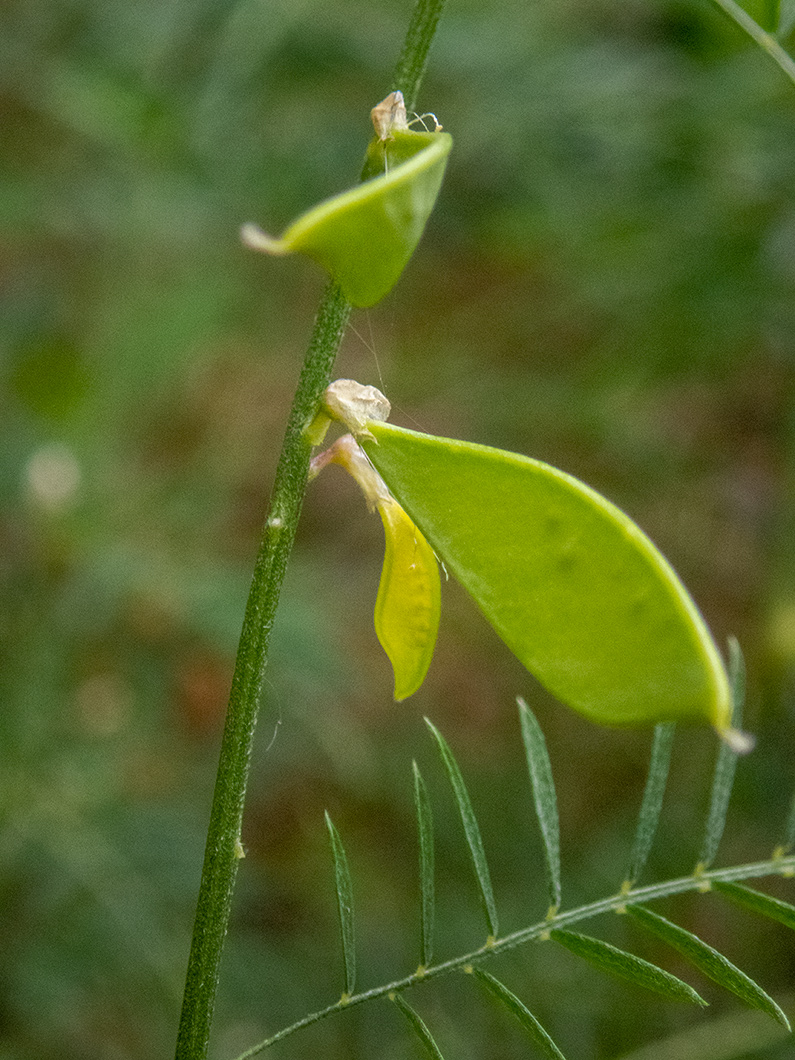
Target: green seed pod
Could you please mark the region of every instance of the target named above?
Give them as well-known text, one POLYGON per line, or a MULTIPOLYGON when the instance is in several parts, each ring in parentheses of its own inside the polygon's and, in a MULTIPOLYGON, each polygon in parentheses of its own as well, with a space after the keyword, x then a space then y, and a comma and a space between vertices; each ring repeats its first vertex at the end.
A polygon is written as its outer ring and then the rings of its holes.
POLYGON ((393 288, 416 247, 438 195, 452 143, 450 134, 409 129, 400 93, 394 93, 372 110, 377 135, 368 148, 361 185, 321 202, 291 224, 280 238, 270 237, 255 225, 245 225, 240 233, 247 246, 274 255, 302 252, 321 264, 340 285, 346 298, 357 307, 371 307, 393 288))
POLYGON ((375 388, 340 379, 327 389, 321 416, 337 419, 350 429, 382 480, 382 496, 393 496, 426 537, 433 551, 469 592, 500 637, 524 665, 563 702, 598 724, 639 725, 670 721, 708 721, 737 753, 750 751, 754 740, 732 727, 732 692, 724 664, 703 618, 675 572, 641 529, 615 505, 575 478, 537 460, 485 446, 422 434, 386 423, 390 403, 375 388))
POLYGON ((435 437, 372 421, 360 441, 373 464, 440 557, 470 594, 513 653, 552 693, 593 721, 616 725, 650 724, 662 721, 707 721, 723 732, 731 728, 731 697, 725 668, 702 617, 666 560, 628 516, 582 482, 541 462, 485 446, 435 437))
POLYGON ((709 721, 736 749, 747 749, 740 735, 731 729, 731 693, 724 664, 700 613, 670 565, 635 523, 609 501, 570 475, 530 458, 479 445, 421 434, 372 420, 360 434, 360 444, 400 504, 425 535, 434 551, 473 597, 493 627, 522 663, 559 699, 595 722, 614 725, 652 724, 662 721, 709 721))
POLYGON ((394 699, 399 702, 415 693, 424 680, 433 655, 440 619, 440 580, 437 562, 428 543, 400 505, 390 497, 377 504, 384 525, 386 545, 384 562, 375 609, 375 625, 377 636, 392 665, 395 678, 394 699))

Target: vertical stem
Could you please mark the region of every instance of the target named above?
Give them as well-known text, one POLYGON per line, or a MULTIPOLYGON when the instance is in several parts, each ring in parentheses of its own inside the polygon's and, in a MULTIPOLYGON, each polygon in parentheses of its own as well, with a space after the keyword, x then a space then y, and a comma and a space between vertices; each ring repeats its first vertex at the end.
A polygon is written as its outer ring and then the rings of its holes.
MULTIPOLYGON (((271 630, 303 500, 311 449, 304 432, 314 418, 330 376, 351 310, 336 284, 330 283, 322 301, 297 388, 277 470, 269 513, 255 568, 244 619, 221 746, 176 1049, 176 1060, 206 1060, 221 961, 236 877, 241 826, 251 754, 271 630)), ((411 103, 416 98, 444 0, 417 0, 394 79, 411 103)))
POLYGON ((431 44, 446 0, 417 0, 401 54, 394 74, 392 87, 403 92, 407 109, 411 111, 415 109, 420 86, 424 73, 431 44))
POLYGON ((288 559, 293 544, 304 493, 311 448, 303 433, 315 414, 327 384, 351 309, 336 285, 330 283, 320 308, 293 404, 275 480, 271 504, 248 598, 225 724, 210 819, 176 1051, 177 1060, 201 1060, 206 1057, 222 952, 228 923, 238 860, 238 847, 253 739, 271 631, 288 559))

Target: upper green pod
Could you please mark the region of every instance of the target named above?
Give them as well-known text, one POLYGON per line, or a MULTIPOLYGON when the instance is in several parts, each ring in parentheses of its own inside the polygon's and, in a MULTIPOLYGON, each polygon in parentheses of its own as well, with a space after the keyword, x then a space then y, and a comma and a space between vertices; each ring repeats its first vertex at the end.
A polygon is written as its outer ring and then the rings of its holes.
POLYGON ((613 504, 572 476, 528 457, 470 443, 426 435, 371 420, 358 440, 385 482, 447 567, 471 594, 501 638, 527 668, 557 697, 595 722, 626 725, 672 721, 708 721, 738 749, 744 743, 731 727, 731 692, 723 662, 699 611, 670 565, 637 525, 613 504))
POLYGON ((244 225, 241 234, 244 242, 252 248, 276 255, 302 252, 315 259, 338 282, 346 298, 358 308, 374 305, 392 289, 417 245, 439 192, 452 142, 450 134, 410 129, 401 93, 397 91, 372 110, 376 136, 368 147, 362 179, 364 183, 322 202, 294 221, 280 238, 271 237, 253 225, 244 225))

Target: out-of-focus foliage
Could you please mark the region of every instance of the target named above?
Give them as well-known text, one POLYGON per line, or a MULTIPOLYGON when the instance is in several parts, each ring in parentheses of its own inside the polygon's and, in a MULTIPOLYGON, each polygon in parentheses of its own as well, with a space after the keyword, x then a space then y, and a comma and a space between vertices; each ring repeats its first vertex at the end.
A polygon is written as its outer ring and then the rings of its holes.
MULTIPOLYGON (((0 13, 0 786, 2 790, 0 1052, 4 1060, 154 1057, 172 1048, 223 708, 246 591, 285 417, 323 278, 310 264, 265 261, 239 247, 237 229, 246 220, 277 232, 300 210, 348 184, 360 169, 372 105, 384 96, 411 6, 407 0, 150 1, 9 0, 0 13)), ((571 0, 567 4, 449 0, 419 106, 435 111, 456 142, 441 199, 412 265, 386 303, 354 317, 338 374, 383 384, 401 423, 537 455, 587 480, 626 508, 675 563, 719 638, 733 631, 745 646, 751 679, 747 725, 759 733, 759 748, 743 766, 725 857, 764 856, 776 840, 792 780, 795 625, 792 464, 795 307, 795 90, 769 61, 703 0, 571 0)), ((344 837, 358 888, 363 983, 416 967, 415 843, 410 813, 410 757, 431 755, 420 714, 439 720, 466 766, 488 846, 501 854, 496 897, 518 924, 546 901, 516 729, 514 694, 532 697, 560 772, 566 903, 621 881, 649 738, 598 730, 562 711, 531 684, 457 589, 448 585, 437 657, 416 704, 393 706, 389 671, 370 624, 383 542, 351 486, 331 469, 310 490, 272 654, 214 1053, 224 1057, 339 992, 332 884, 321 813, 327 807, 344 837)), ((535 1011, 564 1049, 581 1058, 608 1057, 687 1025, 693 1017, 604 988, 544 949, 514 955, 511 974, 536 990, 535 1011), (556 1002, 576 989, 578 1021, 556 1002)), ((690 870, 714 746, 705 732, 677 741, 669 815, 649 872, 690 870)), ((778 933, 704 901, 694 927, 776 993, 793 989, 795 960, 778 933)), ((476 907, 450 806, 439 807, 439 951, 477 944, 476 907)), ((397 1018, 366 1008, 297 1041, 284 1056, 409 1056, 397 1018)), ((524 1047, 487 1009, 438 1008, 434 1030, 449 1056, 510 1059, 524 1047)), ((437 801, 443 783, 422 768, 437 801)))

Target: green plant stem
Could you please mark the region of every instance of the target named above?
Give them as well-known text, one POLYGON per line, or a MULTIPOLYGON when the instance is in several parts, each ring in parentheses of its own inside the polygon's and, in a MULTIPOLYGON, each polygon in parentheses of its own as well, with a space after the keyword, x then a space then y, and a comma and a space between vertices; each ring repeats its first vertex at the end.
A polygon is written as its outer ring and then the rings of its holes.
MULTIPOLYGON (((242 817, 260 696, 272 627, 301 509, 309 465, 310 445, 304 432, 314 418, 331 373, 352 307, 333 282, 324 294, 296 392, 277 469, 264 535, 257 558, 239 645, 219 759, 177 1041, 176 1060, 204 1060, 207 1054, 222 953, 229 919, 239 857, 242 817)), ((393 80, 410 102, 416 98, 444 0, 417 0, 393 80)))
POLYGON ((392 85, 393 89, 402 91, 407 109, 411 112, 415 109, 420 86, 424 73, 431 44, 446 0, 417 0, 401 54, 396 67, 392 85))
POLYGON ((487 943, 478 949, 429 967, 384 985, 353 995, 306 1016, 240 1054, 235 1060, 249 1060, 271 1046, 304 1028, 352 1006, 390 995, 451 972, 465 970, 470 966, 497 954, 535 940, 545 939, 553 929, 572 925, 609 912, 620 913, 627 907, 679 894, 708 891, 712 883, 756 879, 772 876, 791 877, 795 872, 795 855, 708 871, 629 890, 561 913, 487 943))
POLYGON ((351 310, 336 284, 330 284, 322 301, 294 399, 274 483, 272 499, 250 589, 232 683, 213 799, 176 1050, 177 1060, 202 1060, 206 1057, 223 948, 239 858, 241 826, 252 746, 271 631, 287 564, 295 536, 306 483, 311 449, 304 432, 314 417, 326 387, 351 310))

